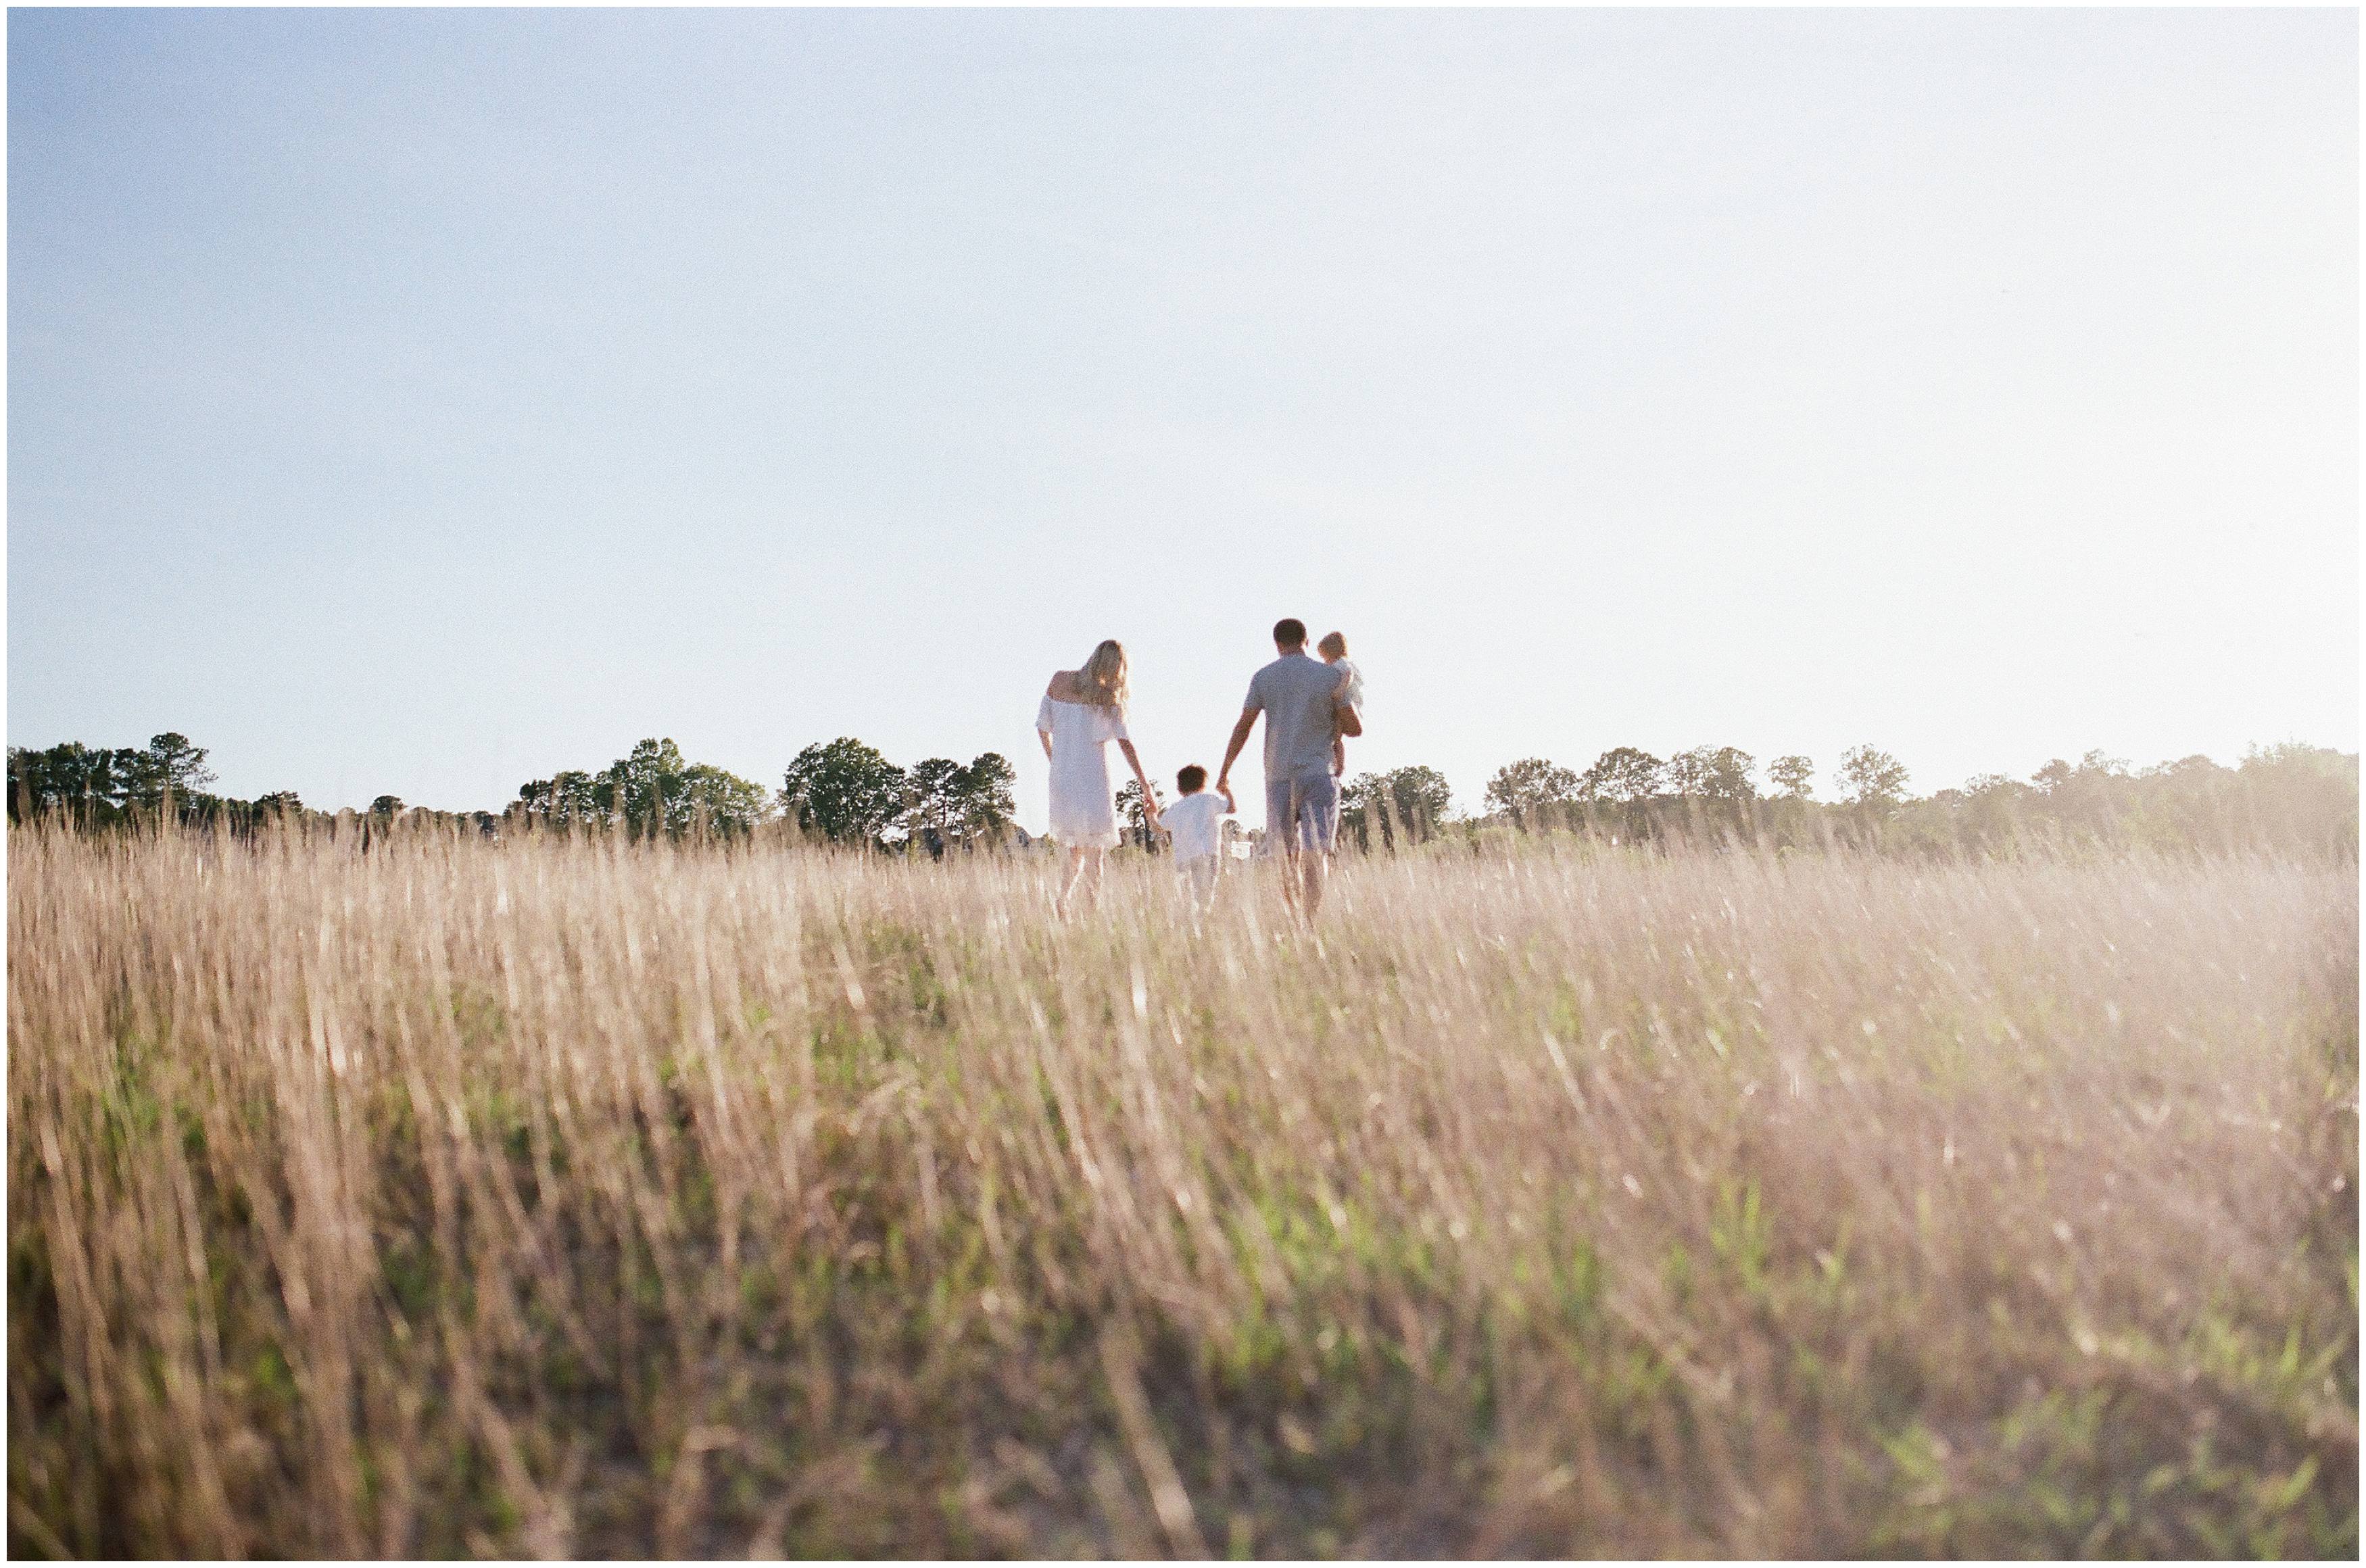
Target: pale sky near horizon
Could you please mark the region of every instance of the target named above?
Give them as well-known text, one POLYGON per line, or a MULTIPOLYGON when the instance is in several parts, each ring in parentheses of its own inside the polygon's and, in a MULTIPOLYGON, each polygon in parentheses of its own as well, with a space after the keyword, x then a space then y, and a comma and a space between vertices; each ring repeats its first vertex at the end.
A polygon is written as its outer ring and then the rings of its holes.
POLYGON ((804 744, 854 734, 898 761, 999 750, 1020 768, 1020 821, 1042 824, 1045 773, 1031 724, 1044 678, 1113 634, 1133 654, 1133 733, 1155 775, 1216 760, 1279 615, 1348 633, 1371 688, 1352 770, 1436 765, 1468 809, 1503 762, 1711 744, 1813 756, 1823 793, 1843 747, 1870 741, 1906 762, 1917 793, 2099 747, 2140 764, 2290 739, 2359 747, 2358 17, 2354 11, 832 12, 15 11, 8 15, 8 742, 133 745, 172 728, 209 747, 223 792, 498 810, 526 778, 603 765, 650 734, 771 786, 804 744))

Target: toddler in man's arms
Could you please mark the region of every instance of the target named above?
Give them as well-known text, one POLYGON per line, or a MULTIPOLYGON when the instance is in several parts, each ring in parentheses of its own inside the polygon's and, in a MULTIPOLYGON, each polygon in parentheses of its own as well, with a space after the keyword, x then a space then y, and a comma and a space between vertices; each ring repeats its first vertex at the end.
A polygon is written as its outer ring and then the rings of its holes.
MULTIPOLYGON (((1364 703, 1364 682, 1359 668, 1346 657, 1347 646, 1343 634, 1335 631, 1324 635, 1316 646, 1324 662, 1341 672, 1340 700, 1360 711, 1364 703)), ((1334 776, 1345 776, 1345 737, 1335 734, 1332 750, 1334 776)))

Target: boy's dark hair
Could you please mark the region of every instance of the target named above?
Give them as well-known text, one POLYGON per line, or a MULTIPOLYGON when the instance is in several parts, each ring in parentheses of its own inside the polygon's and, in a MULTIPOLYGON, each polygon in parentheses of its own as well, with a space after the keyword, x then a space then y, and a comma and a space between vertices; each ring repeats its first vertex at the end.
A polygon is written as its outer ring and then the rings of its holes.
POLYGON ((1302 622, 1295 618, 1286 618, 1277 622, 1273 629, 1273 638, 1277 644, 1285 647, 1302 646, 1306 640, 1306 629, 1302 622))
POLYGON ((1204 787, 1207 777, 1206 768, 1198 765, 1188 765, 1180 768, 1177 776, 1177 790, 1186 794, 1195 793, 1204 787))

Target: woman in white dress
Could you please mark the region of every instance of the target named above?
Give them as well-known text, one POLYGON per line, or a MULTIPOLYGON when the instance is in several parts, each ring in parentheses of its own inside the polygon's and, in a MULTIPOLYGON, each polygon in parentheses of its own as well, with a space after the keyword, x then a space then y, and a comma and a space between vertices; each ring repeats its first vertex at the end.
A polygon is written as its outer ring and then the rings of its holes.
POLYGON ((1081 669, 1053 673, 1039 709, 1036 725, 1050 765, 1050 834, 1068 850, 1068 865, 1057 905, 1065 917, 1082 884, 1088 896, 1097 894, 1104 854, 1121 841, 1104 747, 1115 740, 1139 783, 1151 823, 1155 826, 1155 794, 1124 724, 1128 659, 1120 643, 1110 639, 1099 644, 1081 669))

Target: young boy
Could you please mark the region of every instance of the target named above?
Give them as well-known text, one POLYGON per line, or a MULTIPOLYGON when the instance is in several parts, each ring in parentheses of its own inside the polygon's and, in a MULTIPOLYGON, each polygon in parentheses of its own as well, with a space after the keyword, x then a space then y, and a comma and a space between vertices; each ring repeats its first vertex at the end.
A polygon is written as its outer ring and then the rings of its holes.
POLYGON ((1222 823, 1237 810, 1228 786, 1216 794, 1206 793, 1207 772, 1203 767, 1192 765, 1182 767, 1176 776, 1180 798, 1159 812, 1160 828, 1171 841, 1177 869, 1199 909, 1211 905, 1222 858, 1222 823))
MULTIPOLYGON (((1316 645, 1324 663, 1340 672, 1341 696, 1348 705, 1360 710, 1364 700, 1363 678, 1358 667, 1346 658, 1347 645, 1343 633, 1335 631, 1324 635, 1316 645)), ((1345 735, 1335 734, 1332 749, 1334 777, 1343 777, 1345 769, 1345 735)))

